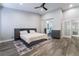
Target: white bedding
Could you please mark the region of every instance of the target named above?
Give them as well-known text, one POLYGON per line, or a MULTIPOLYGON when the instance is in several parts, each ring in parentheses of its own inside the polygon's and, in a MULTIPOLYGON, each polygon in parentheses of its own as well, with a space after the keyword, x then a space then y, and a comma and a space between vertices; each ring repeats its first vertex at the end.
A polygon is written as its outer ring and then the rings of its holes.
POLYGON ((48 36, 46 34, 38 33, 31 33, 27 34, 21 35, 19 36, 25 41, 29 43, 33 41, 35 41, 41 39, 48 39, 48 36))

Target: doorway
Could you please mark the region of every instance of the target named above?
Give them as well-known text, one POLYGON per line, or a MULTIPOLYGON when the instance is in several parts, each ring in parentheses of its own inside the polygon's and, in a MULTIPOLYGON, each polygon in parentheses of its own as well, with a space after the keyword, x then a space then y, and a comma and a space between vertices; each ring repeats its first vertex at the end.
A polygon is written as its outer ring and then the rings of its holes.
POLYGON ((47 36, 51 36, 51 33, 54 27, 54 20, 55 19, 51 18, 47 20, 46 21, 46 33, 49 35, 47 36))

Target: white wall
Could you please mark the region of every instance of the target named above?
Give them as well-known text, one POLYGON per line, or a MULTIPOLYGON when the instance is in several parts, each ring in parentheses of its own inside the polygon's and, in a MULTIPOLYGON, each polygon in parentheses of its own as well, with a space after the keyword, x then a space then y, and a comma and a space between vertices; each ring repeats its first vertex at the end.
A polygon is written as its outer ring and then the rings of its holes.
POLYGON ((61 25, 63 14, 62 15, 62 10, 60 9, 57 10, 49 12, 42 16, 42 19, 41 24, 42 22, 41 26, 42 30, 40 31, 44 32, 44 28, 46 28, 46 23, 45 25, 46 20, 50 20, 48 19, 53 18, 53 20, 55 20, 53 24, 54 25, 55 25, 53 29, 56 30, 61 30, 61 25))
POLYGON ((40 15, 33 13, 32 13, 21 11, 14 10, 6 8, 3 8, 1 14, 1 21, 2 29, 1 27, 2 32, 1 30, 2 38, 2 40, 6 40, 12 38, 14 35, 14 28, 37 28, 37 31, 40 32, 40 15))
POLYGON ((0 40, 1 38, 1 6, 0 8, 0 40))
POLYGON ((63 12, 64 18, 66 21, 68 19, 79 18, 79 7, 75 7, 77 8, 74 8, 67 10, 63 12))

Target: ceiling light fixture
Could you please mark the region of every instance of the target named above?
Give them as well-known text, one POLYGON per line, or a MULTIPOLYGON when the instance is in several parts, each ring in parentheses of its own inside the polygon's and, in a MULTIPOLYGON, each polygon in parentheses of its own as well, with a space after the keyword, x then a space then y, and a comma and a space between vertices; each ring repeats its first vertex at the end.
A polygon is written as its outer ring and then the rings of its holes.
POLYGON ((70 4, 69 7, 72 7, 74 5, 70 4))
POLYGON ((43 8, 41 8, 41 11, 43 11, 43 8))
POLYGON ((18 3, 21 5, 23 5, 23 3, 18 3))

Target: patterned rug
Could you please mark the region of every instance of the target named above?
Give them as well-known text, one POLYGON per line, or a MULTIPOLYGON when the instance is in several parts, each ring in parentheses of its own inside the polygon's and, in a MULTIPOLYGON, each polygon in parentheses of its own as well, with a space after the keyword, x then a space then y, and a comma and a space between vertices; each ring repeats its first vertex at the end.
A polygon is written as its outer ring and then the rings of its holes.
POLYGON ((18 55, 22 55, 27 53, 31 51, 32 49, 27 48, 22 42, 18 40, 19 41, 14 41, 14 44, 18 53, 20 54, 18 55))
POLYGON ((16 47, 16 49, 19 55, 22 55, 30 52, 34 49, 37 49, 43 45, 50 41, 50 40, 45 41, 36 45, 31 48, 31 49, 26 47, 20 40, 16 41, 13 42, 15 47, 16 47))

